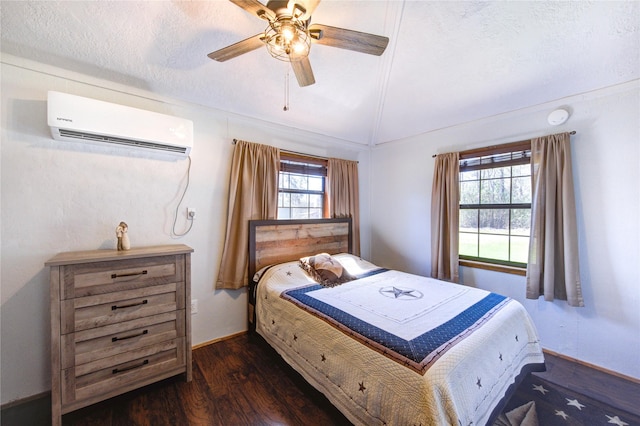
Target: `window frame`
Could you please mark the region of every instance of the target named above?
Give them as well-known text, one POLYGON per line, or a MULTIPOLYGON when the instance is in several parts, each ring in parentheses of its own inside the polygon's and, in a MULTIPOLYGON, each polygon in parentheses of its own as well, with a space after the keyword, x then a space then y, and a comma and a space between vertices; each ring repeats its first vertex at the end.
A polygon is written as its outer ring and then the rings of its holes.
MULTIPOLYGON (((508 166, 531 164, 531 140, 526 140, 517 142, 497 145, 465 151, 459 153, 459 173, 465 171, 478 170, 508 166), (491 166, 486 163, 476 163, 470 166, 468 165, 460 166, 466 161, 480 157, 495 156, 500 154, 513 153, 516 152, 527 152, 528 156, 524 154, 516 160, 512 159, 489 163, 491 166)), ((526 263, 504 261, 471 256, 467 256, 458 254, 459 265, 464 266, 502 272, 525 276, 527 267, 526 263)), ((467 209, 496 209, 531 208, 531 203, 487 204, 462 204, 460 200, 459 205, 460 210, 467 209)), ((507 235, 511 236, 510 229, 507 235)), ((513 195, 510 188, 510 196, 513 195)), ((460 237, 460 226, 458 232, 460 237)))
MULTIPOLYGON (((280 167, 278 177, 278 199, 279 201, 281 193, 290 194, 299 194, 322 195, 322 199, 321 218, 327 218, 327 174, 328 160, 296 153, 280 152, 280 167), (322 190, 303 190, 297 189, 281 188, 280 183, 280 173, 284 173, 282 172, 312 177, 322 177, 322 190)), ((283 218, 279 217, 280 207, 278 202, 278 212, 277 219, 282 220, 293 219, 295 218, 283 218)), ((291 205, 288 210, 291 212, 291 205)))

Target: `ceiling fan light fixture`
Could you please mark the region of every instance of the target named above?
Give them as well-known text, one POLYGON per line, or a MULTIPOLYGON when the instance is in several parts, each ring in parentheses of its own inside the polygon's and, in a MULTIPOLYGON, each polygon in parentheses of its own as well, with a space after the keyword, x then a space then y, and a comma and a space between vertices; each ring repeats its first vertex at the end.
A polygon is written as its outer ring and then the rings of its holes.
POLYGON ((285 22, 280 28, 280 32, 285 43, 291 43, 295 37, 296 35, 296 28, 289 22, 285 22))
POLYGON ((297 56, 302 57, 303 55, 306 56, 308 55, 308 49, 307 44, 302 41, 298 39, 293 44, 292 42, 293 51, 296 55, 297 56))
POLYGON ((229 0, 249 13, 269 23, 263 32, 208 54, 209 58, 220 63, 260 48, 265 45, 270 55, 278 60, 289 62, 300 87, 305 87, 314 84, 315 80, 309 58, 311 42, 371 55, 379 56, 383 54, 389 42, 388 37, 315 23, 311 25, 312 15, 321 0, 267 0, 229 0))
POLYGON ((307 57, 309 53, 311 42, 305 23, 289 16, 282 16, 271 22, 265 31, 264 41, 271 56, 282 61, 293 62, 301 60, 307 57))

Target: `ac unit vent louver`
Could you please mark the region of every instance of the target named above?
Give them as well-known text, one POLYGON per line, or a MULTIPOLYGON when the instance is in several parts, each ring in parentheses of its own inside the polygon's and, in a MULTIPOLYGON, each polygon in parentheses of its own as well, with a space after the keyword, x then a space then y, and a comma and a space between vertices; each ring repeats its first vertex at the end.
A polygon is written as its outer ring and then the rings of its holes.
POLYGON ((109 144, 129 148, 181 156, 189 156, 193 142, 193 124, 190 120, 87 98, 50 91, 48 95, 48 122, 54 139, 104 145, 109 144))
POLYGON ((178 153, 183 155, 187 152, 187 147, 180 147, 148 142, 105 136, 60 129, 59 134, 63 137, 83 140, 88 141, 97 142, 120 145, 137 148, 143 148, 168 152, 178 153))

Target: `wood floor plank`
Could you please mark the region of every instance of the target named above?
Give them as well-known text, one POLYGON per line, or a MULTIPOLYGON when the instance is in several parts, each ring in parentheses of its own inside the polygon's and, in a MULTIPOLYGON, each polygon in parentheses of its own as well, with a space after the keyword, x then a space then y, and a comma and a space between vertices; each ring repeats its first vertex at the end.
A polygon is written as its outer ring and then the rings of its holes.
POLYGON ((204 375, 198 364, 195 364, 193 370, 193 378, 191 383, 180 382, 176 384, 180 398, 184 402, 183 406, 188 424, 207 424, 215 417, 216 409, 216 400, 212 393, 210 388, 204 378, 204 375))

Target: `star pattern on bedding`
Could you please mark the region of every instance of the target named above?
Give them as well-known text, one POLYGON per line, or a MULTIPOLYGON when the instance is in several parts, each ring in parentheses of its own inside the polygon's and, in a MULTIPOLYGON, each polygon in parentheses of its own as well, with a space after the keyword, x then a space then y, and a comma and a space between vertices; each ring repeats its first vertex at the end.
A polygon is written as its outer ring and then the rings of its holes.
POLYGON ((608 419, 608 424, 614 424, 620 426, 628 426, 629 424, 621 420, 617 415, 612 417, 607 415, 606 416, 608 419))
POLYGON ((568 401, 567 404, 569 406, 573 406, 580 410, 586 406, 582 404, 576 399, 574 399, 564 398, 568 401))
POLYGON ((390 288, 388 287, 380 289, 380 293, 386 294, 393 295, 394 299, 418 299, 423 297, 422 293, 417 290, 413 289, 402 289, 394 286, 390 288))
POLYGON ((603 413, 606 419, 602 419, 600 413, 596 417, 594 413, 590 414, 591 405, 581 403, 577 398, 559 398, 557 401, 557 392, 546 388, 541 384, 532 383, 532 390, 540 393, 543 400, 551 405, 561 404, 562 399, 566 400, 566 407, 572 407, 574 408, 556 409, 553 410, 555 416, 560 417, 565 421, 576 421, 572 414, 573 413, 577 416, 584 416, 585 414, 579 415, 571 410, 576 410, 584 412, 593 419, 593 424, 607 424, 611 424, 619 426, 629 426, 629 423, 626 422, 617 415, 611 416, 603 413), (597 418, 601 418, 601 420, 595 420, 597 418))
POLYGON ((533 390, 536 391, 540 392, 542 395, 546 395, 547 392, 549 392, 549 390, 545 388, 541 385, 538 385, 534 384, 533 386, 533 390))

